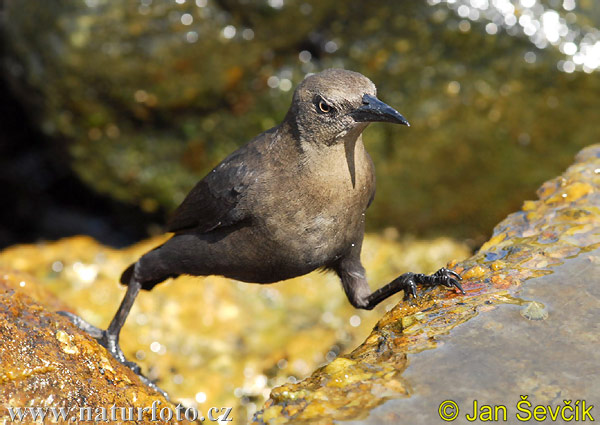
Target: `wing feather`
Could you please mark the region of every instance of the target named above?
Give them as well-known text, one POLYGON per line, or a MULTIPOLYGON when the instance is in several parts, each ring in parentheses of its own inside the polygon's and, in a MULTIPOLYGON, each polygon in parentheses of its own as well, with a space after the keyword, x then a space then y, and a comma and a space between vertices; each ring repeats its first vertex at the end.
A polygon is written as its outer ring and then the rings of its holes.
POLYGON ((202 233, 209 232, 217 228, 229 226, 245 219, 247 214, 241 206, 240 203, 253 179, 252 167, 248 164, 258 152, 250 150, 247 145, 227 158, 214 169, 193 188, 182 203, 175 211, 167 224, 167 231, 172 232, 178 232, 192 230, 202 233))

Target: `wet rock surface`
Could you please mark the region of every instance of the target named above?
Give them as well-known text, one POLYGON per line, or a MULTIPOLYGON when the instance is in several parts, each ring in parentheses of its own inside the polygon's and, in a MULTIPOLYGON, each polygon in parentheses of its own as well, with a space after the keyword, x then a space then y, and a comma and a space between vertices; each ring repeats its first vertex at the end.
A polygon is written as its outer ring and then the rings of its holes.
MULTIPOLYGON (((464 262, 451 261, 450 266, 463 274, 466 297, 444 288, 428 289, 423 297, 410 303, 399 302, 400 294, 371 312, 358 312, 348 304, 334 275, 317 273, 273 285, 250 285, 216 277, 175 279, 139 296, 122 334, 124 352, 179 403, 204 411, 212 406, 233 406, 234 423, 246 423, 258 408, 253 422, 273 424, 331 423, 336 420, 362 420, 368 423, 396 423, 404 412, 423 412, 436 403, 435 392, 440 382, 449 387, 463 386, 461 402, 468 404, 473 391, 482 388, 482 402, 495 403, 496 395, 488 384, 495 372, 477 363, 488 354, 477 345, 486 338, 515 343, 501 360, 504 380, 527 392, 538 402, 562 397, 561 388, 571 397, 593 394, 595 386, 572 386, 567 375, 588 372, 594 353, 588 353, 597 332, 585 323, 597 323, 597 306, 592 277, 597 275, 600 217, 600 146, 592 146, 579 153, 577 160, 563 175, 544 184, 538 191, 539 201, 526 201, 522 209, 499 224, 489 242, 475 255, 464 262), (582 366, 570 368, 561 381, 543 373, 542 366, 559 361, 582 366), (560 351, 560 336, 576 333, 577 350, 560 351), (525 313, 536 320, 526 319, 520 312, 531 300, 543 304, 525 313), (538 357, 541 372, 530 376, 528 370, 538 357), (542 331, 558 331, 552 346, 542 331), (515 329, 516 335, 500 335, 503 329, 515 329), (533 330, 533 337, 523 339, 519 333, 533 330), (472 378, 469 365, 475 374, 483 374, 481 379, 472 378), (555 319, 565 326, 552 329, 555 319), (535 357, 540 349, 548 351, 542 356, 535 357), (574 269, 579 275, 567 279, 574 269)), ((165 239, 154 238, 125 250, 111 250, 86 237, 75 237, 54 243, 17 246, 0 253, 2 356, 0 396, 4 406, 18 404, 53 406, 70 401, 88 405, 147 406, 159 396, 140 387, 136 377, 111 359, 95 342, 52 311, 70 309, 99 327, 107 325, 125 290, 117 284, 120 272, 141 254, 165 239), (85 372, 86 382, 73 378, 85 372)), ((427 242, 394 240, 393 234, 366 237, 363 258, 373 288, 408 270, 431 272, 451 258, 466 258, 467 248, 444 238, 427 242)), ((509 392, 511 401, 520 394, 509 392)), ((424 416, 426 423, 436 416, 424 416)))
MULTIPOLYGON (((528 392, 540 403, 556 402, 564 394, 574 397, 599 395, 594 384, 573 383, 573 379, 586 377, 596 357, 594 345, 598 318, 597 266, 600 243, 600 145, 593 145, 579 153, 574 164, 563 175, 545 183, 538 191, 539 200, 525 202, 521 211, 510 215, 496 227, 492 238, 470 259, 450 266, 463 273, 466 296, 460 296, 441 288, 434 289, 413 303, 399 303, 379 321, 364 343, 350 353, 339 357, 304 381, 275 388, 265 406, 255 417, 255 423, 281 424, 328 423, 338 420, 367 418, 370 410, 382 404, 364 423, 397 423, 403 418, 415 423, 428 423, 436 418, 440 395, 454 394, 462 401, 477 398, 479 389, 486 388, 484 403, 500 403, 508 397, 514 409, 521 391, 528 392), (548 319, 532 322, 500 305, 507 304, 523 304, 516 296, 530 299, 533 294, 534 299, 561 311, 553 313, 551 308, 548 319), (479 341, 501 332, 505 326, 509 331, 501 337, 513 349, 505 348, 504 363, 488 368, 476 363, 494 358, 487 349, 480 352, 479 341), (530 326, 546 327, 545 332, 556 333, 554 339, 545 339, 530 326), (506 386, 494 386, 497 374, 504 374, 506 386), (473 349, 459 356, 458 341, 473 349), (536 337, 528 338, 521 333, 524 326, 536 337), (574 376, 568 377, 570 367, 580 363, 574 376), (456 348, 433 350, 449 342, 456 348), (413 399, 383 403, 387 400, 405 398, 415 395, 413 399), (511 378, 519 384, 510 386, 511 378), (478 321, 468 321, 479 315, 478 321)), ((491 347, 502 348, 499 338, 491 347)))
MULTIPOLYGON (((407 398, 390 400, 373 410, 365 420, 345 422, 352 425, 409 423, 418 424, 443 424, 437 409, 445 400, 452 400, 459 408, 455 424, 486 423, 485 418, 494 418, 484 409, 486 405, 501 405, 506 407, 506 423, 518 423, 517 415, 532 422, 555 423, 568 423, 576 412, 567 410, 554 421, 547 415, 547 421, 535 421, 532 414, 535 407, 551 405, 553 409, 570 404, 574 409, 585 400, 588 406, 597 405, 600 395, 600 355, 598 348, 600 329, 599 323, 600 289, 600 248, 567 261, 553 269, 553 274, 530 280, 507 304, 496 304, 480 310, 481 314, 456 328, 450 333, 436 338, 438 348, 413 355, 408 354, 408 366, 402 376, 410 389, 407 398), (520 313, 534 303, 546 305, 547 310, 538 321, 527 320, 520 313), (516 405, 522 400, 521 395, 527 396, 527 404, 516 405)), ((590 412, 597 421, 598 415, 597 408, 590 412)), ((578 419, 583 420, 582 409, 578 409, 578 419)), ((504 413, 500 413, 498 422, 503 422, 504 413)), ((447 415, 455 414, 451 407, 447 415)))
MULTIPOLYGON (((143 372, 169 393, 172 400, 205 413, 209 407, 232 407, 233 424, 246 424, 258 407, 263 405, 273 387, 304 378, 313 370, 362 342, 379 318, 399 300, 398 295, 371 312, 358 312, 347 301, 336 275, 317 272, 301 278, 271 285, 251 285, 217 277, 197 278, 182 277, 158 286, 152 291, 140 293, 123 331, 121 345, 127 357, 141 365, 143 372)), ((149 240, 125 250, 110 249, 86 237, 74 237, 54 243, 16 246, 0 253, 0 276, 12 276, 13 287, 33 297, 36 292, 42 293, 37 300, 52 310, 69 309, 97 326, 106 327, 124 294, 124 287, 118 284, 119 275, 126 266, 144 252, 159 244, 164 238, 149 240)), ((431 272, 450 258, 463 258, 468 255, 467 247, 447 239, 428 241, 395 241, 393 231, 383 236, 368 235, 364 245, 363 260, 374 285, 379 285, 408 270, 431 272)), ((19 397, 36 399, 35 387, 21 387, 19 397)), ((79 336, 69 347, 82 351, 79 336)), ((63 346, 53 337, 57 349, 63 346)), ((10 362, 2 364, 12 371, 10 362)), ((96 344, 88 338, 86 344, 96 344)), ((74 335, 70 326, 67 334, 74 335)))
MULTIPOLYGON (((134 418, 139 419, 137 408, 149 408, 154 401, 160 408, 169 407, 175 411, 175 407, 159 394, 145 386, 133 372, 116 361, 92 339, 61 316, 51 310, 69 308, 51 294, 29 275, 3 269, 0 274, 0 420, 4 423, 12 423, 8 408, 65 408, 66 420, 61 422, 95 423, 93 419, 103 417, 98 408, 105 408, 110 419, 112 405, 126 409, 133 408, 134 418), (90 412, 85 411, 82 421, 79 408, 91 408, 90 412)), ((25 412, 24 417, 14 423, 31 423, 36 422, 25 412)), ((148 423, 150 418, 146 412, 137 423, 148 423)))

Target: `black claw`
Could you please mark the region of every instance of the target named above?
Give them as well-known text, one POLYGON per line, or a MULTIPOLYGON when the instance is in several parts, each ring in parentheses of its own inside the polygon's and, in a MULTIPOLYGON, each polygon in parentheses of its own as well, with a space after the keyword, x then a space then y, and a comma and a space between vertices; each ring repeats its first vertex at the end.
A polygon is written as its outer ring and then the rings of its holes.
POLYGON ((139 377, 141 381, 149 387, 160 393, 167 401, 171 401, 170 400, 168 393, 160 388, 156 384, 146 377, 144 375, 138 374, 139 377))
POLYGON ((457 288, 465 295, 465 292, 461 285, 459 281, 455 279, 448 279, 448 283, 445 285, 450 288, 454 287, 457 288))
POLYGON ((407 290, 410 298, 410 296, 411 296, 415 298, 417 297, 417 285, 414 279, 412 278, 407 281, 407 290))
POLYGON ((429 275, 408 272, 398 277, 391 282, 373 292, 367 299, 367 303, 359 305, 358 307, 370 310, 388 297, 400 291, 404 291, 404 301, 408 300, 413 297, 417 298, 417 285, 428 287, 433 287, 443 285, 449 288, 456 288, 464 295, 466 294, 460 283, 462 279, 460 275, 452 270, 446 268, 442 268, 433 274, 429 275))
POLYGON ((95 339, 102 338, 103 334, 103 330, 97 327, 92 325, 78 316, 72 313, 64 311, 58 311, 57 313, 67 318, 72 323, 80 329, 87 333, 95 339))
POLYGON ((417 286, 415 281, 411 279, 410 282, 410 291, 412 296, 416 298, 417 296, 417 286))
POLYGON ((406 280, 397 280, 400 284, 398 290, 404 290, 404 300, 408 300, 412 297, 417 298, 417 283, 413 276, 409 276, 406 280))
POLYGON ((453 286, 454 286, 461 291, 461 292, 464 296, 466 293, 459 282, 459 281, 452 279, 452 282, 453 286))
POLYGON ((437 278, 441 279, 441 283, 448 287, 455 287, 460 290, 460 291, 464 296, 466 293, 459 282, 462 281, 462 277, 454 271, 446 268, 442 268, 436 272, 433 276, 437 277, 437 278))
POLYGON ((438 270, 438 271, 431 275, 415 275, 419 283, 426 286, 434 286, 443 285, 450 288, 457 288, 464 295, 466 294, 460 283, 462 278, 459 274, 452 270, 446 268, 442 268, 438 270))
POLYGON ((126 358, 118 343, 118 335, 112 335, 107 330, 103 330, 92 325, 78 316, 68 312, 60 311, 57 313, 68 318, 75 326, 87 333, 93 338, 97 340, 99 344, 106 348, 108 352, 120 362, 128 366, 126 358))
POLYGON ((129 367, 136 375, 141 376, 142 376, 141 371, 141 367, 134 362, 129 361, 125 360, 127 361, 122 362, 125 366, 129 367))
POLYGON ((446 269, 448 273, 449 273, 457 279, 457 280, 462 281, 462 277, 459 274, 452 270, 446 269))
POLYGON ((434 276, 438 276, 447 277, 450 275, 455 278, 459 280, 462 280, 462 278, 459 274, 452 270, 451 270, 444 267, 440 269, 435 273, 434 272, 434 276))

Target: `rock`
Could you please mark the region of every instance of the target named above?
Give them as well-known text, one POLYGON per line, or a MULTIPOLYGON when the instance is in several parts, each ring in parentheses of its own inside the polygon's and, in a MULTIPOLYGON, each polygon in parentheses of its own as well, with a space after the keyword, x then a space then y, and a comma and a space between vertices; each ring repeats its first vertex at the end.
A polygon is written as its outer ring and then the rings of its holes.
MULTIPOLYGON (((360 343, 369 333, 375 323, 401 296, 394 297, 371 312, 358 311, 349 304, 335 275, 316 272, 307 276, 271 285, 251 285, 217 277, 197 278, 182 277, 160 285, 150 292, 142 291, 123 330, 121 345, 127 357, 139 363, 144 373, 152 379, 176 401, 205 413, 212 406, 232 406, 235 423, 245 423, 265 400, 274 386, 304 378, 313 370, 360 343)), ((118 284, 119 273, 141 254, 164 241, 165 237, 152 239, 123 250, 110 249, 87 237, 74 237, 51 243, 15 246, 0 253, 0 275, 8 274, 14 288, 19 289, 19 281, 25 281, 27 294, 42 293, 36 300, 54 310, 70 309, 95 325, 106 327, 124 294, 124 287, 118 284)), ((429 241, 397 241, 392 231, 386 237, 368 235, 364 243, 363 259, 374 285, 386 282, 407 270, 435 271, 438 266, 452 258, 464 258, 470 252, 465 246, 446 238, 429 241)), ((84 352, 79 339, 74 342, 61 332, 53 341, 60 350, 84 352)), ((21 394, 23 398, 31 397, 32 389, 21 394)), ((65 334, 74 335, 70 327, 65 334)))
MULTIPOLYGON (((556 380, 557 357, 563 365, 584 365, 572 376, 578 376, 575 385, 585 378, 596 383, 598 375, 591 371, 586 363, 596 364, 596 337, 591 336, 585 324, 591 325, 598 322, 598 277, 598 268, 594 269, 600 246, 600 145, 593 145, 580 152, 574 164, 561 176, 547 182, 538 190, 539 200, 525 202, 522 210, 510 215, 495 228, 492 238, 473 256, 467 260, 449 265, 456 271, 464 272, 466 297, 443 288, 436 288, 413 303, 400 302, 379 321, 365 342, 348 354, 342 355, 301 382, 275 388, 262 410, 255 415, 254 424, 329 424, 333 421, 366 418, 370 410, 393 398, 400 399, 387 410, 384 405, 373 418, 359 423, 404 423, 419 415, 425 424, 438 419, 437 408, 439 401, 434 392, 449 392, 456 396, 463 389, 458 385, 452 388, 459 376, 469 376, 471 353, 464 354, 464 366, 452 375, 452 362, 444 359, 453 352, 434 350, 446 339, 451 344, 453 332, 464 333, 453 329, 478 315, 480 321, 500 304, 523 304, 514 295, 523 292, 523 285, 536 286, 528 280, 551 274, 573 258, 578 258, 579 263, 560 273, 560 278, 546 281, 553 289, 544 295, 561 308, 561 317, 566 323, 564 329, 549 328, 543 338, 536 337, 542 330, 531 329, 533 339, 539 340, 536 344, 518 344, 530 338, 518 333, 504 336, 503 346, 485 354, 491 358, 495 353, 509 352, 509 344, 518 345, 521 350, 511 355, 532 359, 530 369, 522 371, 523 379, 533 373, 534 382, 522 387, 536 393, 540 403, 550 403, 560 392, 547 393, 539 389, 539 385, 556 380), (416 367, 423 374, 407 380, 404 375, 410 355, 416 366, 432 355, 437 356, 428 368, 416 367), (411 396, 412 387, 421 381, 433 381, 414 403, 421 407, 410 409, 411 398, 404 405, 401 398, 411 396), (556 354, 545 367, 546 375, 534 361, 541 358, 540 352, 556 354), (570 339, 577 339, 588 351, 572 350, 570 339), (550 345, 551 335, 561 332, 570 335, 550 345), (570 289, 569 274, 580 282, 579 287, 570 289), (580 300, 577 307, 569 302, 576 294, 580 300), (425 350, 433 350, 428 356, 417 355, 425 350), (445 365, 438 371, 433 370, 436 364, 445 365)), ((509 393, 514 387, 510 382, 503 385, 504 391, 492 393, 486 401, 498 403, 508 395, 519 398, 519 392, 509 393)), ((482 369, 473 364, 478 373, 506 375, 513 371, 482 369)), ((485 329, 502 329, 504 322, 488 322, 485 329)), ((471 401, 484 393, 481 386, 470 393, 471 401)), ((503 366, 521 371, 518 366, 505 358, 503 366)), ((483 347, 475 347, 473 359, 481 359, 483 347)), ((591 389, 572 397, 586 398, 595 393, 591 389)), ((489 331, 477 338, 488 338, 489 331)), ((508 327, 513 325, 503 316, 508 327)), ((481 385, 489 386, 489 379, 481 385)))
MULTIPOLYGON (((576 162, 561 176, 542 185, 537 201, 526 201, 522 209, 497 225, 492 237, 477 254, 465 261, 451 261, 449 266, 470 276, 464 283, 467 297, 442 287, 429 290, 414 303, 399 302, 399 294, 371 312, 356 311, 347 302, 334 275, 317 273, 275 285, 249 285, 216 277, 175 279, 139 296, 123 332, 122 346, 127 356, 138 361, 146 373, 180 403, 205 411, 211 406, 232 406, 235 420, 242 422, 269 398, 255 418, 255 423, 330 423, 334 420, 359 419, 387 405, 386 401, 409 400, 415 383, 405 377, 407 367, 417 364, 421 354, 447 352, 433 349, 442 344, 451 345, 451 336, 475 320, 490 316, 502 305, 522 304, 517 291, 534 286, 532 278, 551 275, 558 265, 574 257, 592 266, 598 264, 600 196, 600 146, 592 146, 579 153, 576 162)), ((127 390, 140 386, 135 376, 108 357, 103 349, 52 311, 70 308, 97 326, 106 326, 125 291, 117 283, 120 272, 139 255, 165 239, 155 238, 121 251, 107 248, 84 236, 52 243, 11 247, 0 254, 0 276, 3 287, 1 339, 3 353, 2 372, 8 384, 0 386, 0 398, 15 407, 15 400, 33 400, 45 406, 56 406, 55 398, 62 394, 65 401, 74 399, 61 390, 49 400, 48 377, 56 376, 56 387, 73 384, 70 363, 59 363, 64 370, 46 370, 45 358, 80 359, 72 368, 93 375, 81 391, 92 391, 96 385, 122 389, 109 395, 108 403, 126 403, 127 390), (23 338, 16 344, 3 329, 19 329, 47 339, 42 345, 23 338), (33 356, 18 350, 23 341, 30 344, 33 356), (27 381, 29 386, 13 387, 27 381)), ((389 240, 393 232, 386 237, 367 235, 362 256, 374 288, 407 270, 431 272, 448 259, 466 257, 467 249, 447 239, 426 242, 389 240)), ((582 321, 580 316, 594 310, 590 292, 581 291, 577 308, 561 312, 551 310, 547 320, 529 321, 514 312, 520 323, 543 325, 572 315, 579 322, 578 334, 593 342, 596 335, 585 328, 584 323, 595 323, 596 315, 582 321)), ((554 388, 550 379, 524 377, 522 388, 550 395, 554 388)), ((502 330, 504 322, 497 320, 485 323, 485 330, 502 330)), ((145 408, 155 395, 140 392, 145 408)), ((532 298, 552 308, 545 296, 533 294, 532 298)), ((87 397, 102 404, 97 391, 87 397)), ((563 285, 569 298, 575 295, 568 285, 563 285)), ((442 379, 443 371, 434 373, 433 380, 442 379)), ((392 424, 397 413, 388 413, 392 424)), ((465 376, 467 366, 458 370, 465 376)))
MULTIPOLYGON (((37 280, 25 274, 1 269, 0 274, 0 354, 0 415, 6 422, 10 419, 9 408, 66 408, 67 418, 80 418, 79 408, 92 408, 83 412, 83 418, 89 420, 102 417, 101 407, 107 409, 108 418, 112 418, 110 407, 133 408, 137 418, 137 408, 146 408, 157 402, 160 409, 167 407, 175 411, 176 407, 155 391, 146 387, 133 372, 116 361, 94 340, 74 326, 66 319, 52 310, 69 308, 43 288, 37 280)), ((18 422, 29 423, 35 421, 26 414, 25 419, 18 422)), ((151 417, 145 412, 144 420, 149 423, 151 417)))
POLYGON ((520 311, 521 315, 529 320, 545 320, 548 318, 548 314, 547 310, 543 304, 535 301, 527 303, 525 307, 520 311))

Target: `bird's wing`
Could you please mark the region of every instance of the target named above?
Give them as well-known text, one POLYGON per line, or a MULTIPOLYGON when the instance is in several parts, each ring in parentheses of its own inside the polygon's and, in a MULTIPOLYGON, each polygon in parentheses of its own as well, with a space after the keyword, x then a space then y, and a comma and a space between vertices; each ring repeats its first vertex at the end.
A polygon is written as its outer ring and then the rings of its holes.
POLYGON ((193 188, 182 203, 175 211, 167 224, 167 232, 178 232, 191 229, 203 233, 209 232, 219 227, 224 227, 232 225, 245 219, 248 213, 240 206, 240 202, 254 179, 253 167, 246 163, 253 158, 248 155, 248 145, 227 158, 213 170, 193 188))

